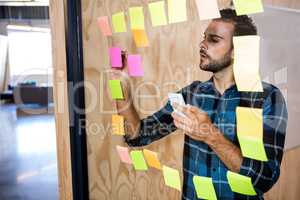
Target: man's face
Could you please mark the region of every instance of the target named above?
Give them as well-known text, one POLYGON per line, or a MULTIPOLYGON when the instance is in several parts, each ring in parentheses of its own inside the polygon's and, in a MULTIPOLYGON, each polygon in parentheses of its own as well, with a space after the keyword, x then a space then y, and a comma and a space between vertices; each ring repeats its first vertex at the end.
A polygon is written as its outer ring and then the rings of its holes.
POLYGON ((233 53, 232 38, 234 29, 234 25, 232 23, 226 22, 219 20, 213 20, 209 25, 204 34, 204 38, 200 45, 200 68, 205 71, 209 71, 215 73, 231 65, 232 61, 232 51, 233 53))

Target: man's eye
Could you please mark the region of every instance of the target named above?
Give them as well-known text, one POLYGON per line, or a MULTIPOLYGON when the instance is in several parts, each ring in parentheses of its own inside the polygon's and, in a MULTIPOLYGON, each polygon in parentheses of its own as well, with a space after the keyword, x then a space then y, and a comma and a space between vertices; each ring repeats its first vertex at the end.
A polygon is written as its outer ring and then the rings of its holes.
POLYGON ((213 43, 217 43, 219 41, 217 39, 211 38, 208 40, 213 43))

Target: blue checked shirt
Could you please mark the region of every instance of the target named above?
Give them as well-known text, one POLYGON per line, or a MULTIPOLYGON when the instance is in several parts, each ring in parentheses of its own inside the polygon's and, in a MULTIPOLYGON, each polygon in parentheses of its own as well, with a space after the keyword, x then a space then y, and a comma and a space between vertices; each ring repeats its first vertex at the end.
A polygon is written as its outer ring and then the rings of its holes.
MULTIPOLYGON (((212 79, 205 82, 196 81, 179 91, 183 96, 186 103, 197 107, 207 112, 214 125, 219 128, 226 138, 239 147, 236 131, 236 115, 235 111, 237 106, 253 107, 259 107, 263 109, 263 122, 264 134, 263 138, 265 150, 268 158, 267 162, 260 161, 244 157, 239 174, 251 177, 252 182, 258 196, 246 196, 235 193, 231 191, 226 175, 228 169, 215 153, 211 149, 207 144, 194 140, 185 134, 183 158, 183 172, 184 178, 182 198, 191 200, 198 199, 196 195, 193 180, 193 175, 203 176, 212 178, 217 197, 222 200, 239 199, 263 199, 263 193, 267 192, 275 183, 279 177, 280 171, 280 164, 282 159, 285 137, 287 122, 287 111, 284 99, 280 91, 276 87, 263 82, 264 93, 247 93, 243 94, 238 91, 236 85, 227 89, 222 96, 215 88, 212 79)), ((162 109, 150 116, 141 120, 138 137, 131 139, 125 135, 125 140, 129 146, 142 146, 147 145, 175 131, 176 129, 171 114, 173 110, 169 101, 162 109)))

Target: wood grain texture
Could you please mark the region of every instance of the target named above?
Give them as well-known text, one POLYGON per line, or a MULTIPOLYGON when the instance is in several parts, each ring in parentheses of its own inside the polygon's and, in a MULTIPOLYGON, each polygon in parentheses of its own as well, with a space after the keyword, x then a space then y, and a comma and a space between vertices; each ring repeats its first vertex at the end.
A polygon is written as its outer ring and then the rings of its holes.
MULTIPOLYGON (((178 191, 169 188, 165 185, 161 171, 151 169, 146 172, 135 172, 132 166, 121 163, 116 151, 116 145, 125 145, 121 136, 112 136, 110 130, 111 116, 115 111, 115 107, 110 99, 107 89, 107 70, 109 69, 108 48, 112 46, 118 46, 130 53, 142 54, 145 77, 131 79, 134 95, 134 104, 142 118, 156 111, 163 106, 167 99, 167 92, 176 91, 195 80, 206 80, 210 75, 201 71, 198 66, 199 62, 199 44, 204 30, 209 21, 199 21, 195 1, 187 1, 188 18, 187 22, 160 27, 152 27, 147 6, 148 1, 133 0, 125 1, 82 0, 84 57, 87 118, 88 150, 90 200, 149 199, 180 199, 181 195, 178 191), (121 11, 126 11, 126 18, 128 23, 128 8, 134 6, 144 6, 146 30, 150 41, 150 46, 146 48, 136 48, 131 32, 114 34, 112 38, 104 38, 97 26, 97 17, 107 15, 111 18, 112 14, 121 11)), ((158 152, 162 164, 178 169, 182 173, 183 134, 176 132, 169 136, 144 148, 158 152)), ((220 8, 229 5, 229 1, 219 1, 220 8)))
POLYGON ((51 0, 50 3, 50 19, 51 25, 53 65, 54 70, 53 73, 53 86, 55 110, 55 119, 56 127, 57 143, 56 141, 57 149, 58 166, 59 194, 59 200, 73 200, 72 187, 71 158, 70 153, 70 142, 69 121, 69 117, 68 104, 69 106, 67 87, 67 74, 65 36, 64 5, 64 1, 58 0, 51 0))
POLYGON ((283 158, 281 168, 281 174, 279 180, 275 185, 269 192, 265 194, 265 199, 268 200, 298 200, 300 197, 300 173, 299 175, 300 167, 300 147, 299 147, 292 149, 285 152, 283 158))

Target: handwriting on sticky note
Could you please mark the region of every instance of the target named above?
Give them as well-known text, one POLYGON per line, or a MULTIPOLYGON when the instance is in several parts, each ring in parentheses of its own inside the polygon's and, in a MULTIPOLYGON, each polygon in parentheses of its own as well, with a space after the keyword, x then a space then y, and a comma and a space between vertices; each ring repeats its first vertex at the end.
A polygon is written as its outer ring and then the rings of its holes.
POLYGON ((132 164, 132 161, 130 157, 128 148, 127 147, 117 146, 116 147, 117 151, 122 162, 129 164, 132 164))
POLYGON ((117 13, 113 15, 112 16, 112 21, 114 30, 116 33, 120 33, 125 32, 127 31, 127 27, 126 25, 124 12, 120 12, 118 13, 117 13))
POLYGON ((251 196, 256 195, 256 192, 252 184, 251 179, 250 177, 245 176, 229 171, 227 171, 227 176, 228 182, 232 191, 238 193, 251 196))
POLYGON ((260 0, 233 0, 233 1, 237 15, 242 15, 258 13, 263 12, 264 9, 263 8, 262 1, 260 0))
POLYGON ((109 80, 109 87, 112 98, 112 99, 119 100, 124 99, 121 83, 121 81, 119 80, 109 80))
POLYGON ((181 185, 179 171, 175 169, 165 166, 163 166, 163 173, 165 184, 170 187, 178 190, 181 191, 181 185))
POLYGON ((147 162, 149 167, 151 167, 155 168, 159 170, 161 170, 161 165, 159 160, 158 157, 157 153, 146 149, 143 150, 144 156, 147 162))
POLYGON ((122 62, 121 49, 117 47, 112 47, 109 49, 110 63, 113 68, 122 68, 123 64, 122 66, 122 62))
POLYGON ((147 34, 145 30, 132 30, 135 43, 137 47, 145 47, 149 46, 149 43, 147 34))
POLYGON ((182 22, 187 20, 187 15, 186 0, 168 0, 168 7, 169 23, 175 23, 182 22))
POLYGON ((144 22, 144 18, 143 7, 133 7, 129 8, 129 13, 130 19, 131 29, 144 30, 145 28, 144 22))
POLYGON ((264 147, 263 138, 263 110, 261 109, 252 108, 244 107, 237 107, 236 111, 237 125, 237 134, 243 156, 246 157, 254 159, 264 161, 268 161, 264 147))
POLYGON ((112 115, 112 131, 114 135, 125 135, 124 121, 124 117, 121 115, 112 115))
POLYGON ((107 16, 101 16, 103 17, 99 17, 97 20, 98 25, 101 31, 104 36, 111 36, 112 34, 111 27, 110 29, 109 21, 107 16))
POLYGON ((212 178, 198 176, 194 176, 193 178, 193 182, 196 192, 198 198, 201 199, 217 200, 217 199, 214 187, 212 180, 212 178))
POLYGON ((128 55, 127 61, 129 73, 130 76, 139 77, 144 75, 144 71, 142 67, 142 60, 140 55, 128 55))
POLYGON ((220 18, 220 14, 218 6, 218 4, 217 0, 196 0, 196 4, 198 9, 198 12, 200 20, 212 19, 216 18, 220 18))
POLYGON ((260 36, 239 36, 233 38, 234 48, 234 66, 233 64, 234 71, 234 75, 237 86, 239 91, 252 92, 263 92, 263 89, 259 72, 259 62, 260 36))
POLYGON ((159 1, 157 2, 153 2, 148 4, 151 18, 152 26, 156 27, 157 26, 162 26, 167 24, 167 20, 165 10, 165 2, 163 1, 159 1))
POLYGON ((144 158, 143 153, 142 151, 138 150, 134 150, 130 152, 131 158, 132 161, 134 166, 135 170, 143 171, 148 170, 148 167, 144 158))

